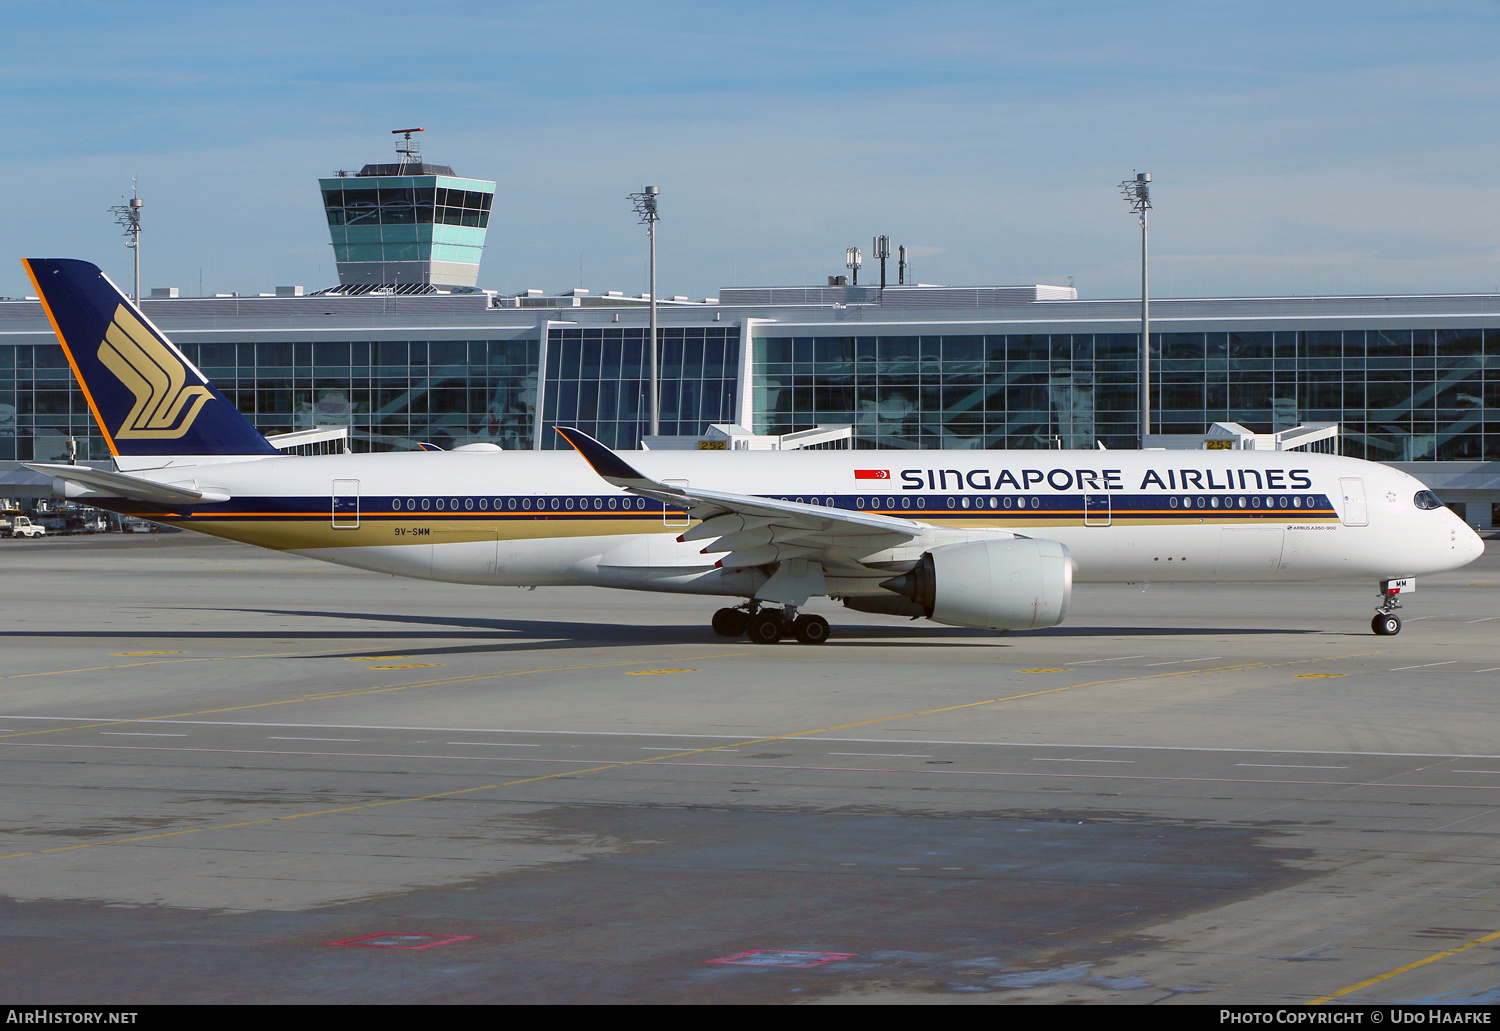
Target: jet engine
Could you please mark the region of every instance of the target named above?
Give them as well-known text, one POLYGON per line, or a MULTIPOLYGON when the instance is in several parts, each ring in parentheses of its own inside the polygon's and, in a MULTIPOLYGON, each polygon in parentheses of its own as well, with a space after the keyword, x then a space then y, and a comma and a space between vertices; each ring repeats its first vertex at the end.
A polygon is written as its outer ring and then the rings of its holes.
POLYGON ((1072 562, 1067 548, 1059 542, 1019 537, 1010 539, 974 541, 940 546, 925 552, 911 572, 882 582, 881 586, 908 600, 929 619, 950 625, 999 629, 1038 629, 1062 623, 1069 604, 1072 582, 1072 562))

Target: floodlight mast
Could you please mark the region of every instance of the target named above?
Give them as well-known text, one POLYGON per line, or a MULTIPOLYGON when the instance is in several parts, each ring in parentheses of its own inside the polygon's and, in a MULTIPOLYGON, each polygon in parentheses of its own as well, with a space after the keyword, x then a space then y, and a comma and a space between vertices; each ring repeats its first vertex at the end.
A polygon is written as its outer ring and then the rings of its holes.
POLYGON ((134 280, 132 300, 138 304, 140 300, 140 261, 139 240, 141 229, 141 210, 144 205, 138 195, 137 179, 132 177, 132 196, 128 202, 110 207, 109 211, 116 216, 116 223, 125 230, 123 235, 130 241, 126 244, 134 253, 134 280))
POLYGON ((649 245, 649 304, 650 308, 649 325, 648 360, 650 372, 648 400, 650 436, 657 436, 659 432, 657 312, 656 239, 656 229, 659 218, 657 203, 660 188, 646 185, 641 192, 628 195, 639 218, 639 223, 647 226, 649 245))
POLYGON ((1144 451, 1151 429, 1150 341, 1148 258, 1148 213, 1152 206, 1150 202, 1150 185, 1152 178, 1151 173, 1137 172, 1133 179, 1122 182, 1120 188, 1132 211, 1136 212, 1141 230, 1141 302, 1139 418, 1140 426, 1140 446, 1144 451))

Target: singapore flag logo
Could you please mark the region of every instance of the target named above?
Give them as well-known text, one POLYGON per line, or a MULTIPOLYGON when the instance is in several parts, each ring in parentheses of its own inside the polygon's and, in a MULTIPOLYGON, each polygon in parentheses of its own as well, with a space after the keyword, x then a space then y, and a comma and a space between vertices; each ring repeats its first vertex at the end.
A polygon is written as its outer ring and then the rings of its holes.
POLYGON ((883 469, 856 469, 853 476, 857 480, 888 480, 891 478, 889 470, 883 469))

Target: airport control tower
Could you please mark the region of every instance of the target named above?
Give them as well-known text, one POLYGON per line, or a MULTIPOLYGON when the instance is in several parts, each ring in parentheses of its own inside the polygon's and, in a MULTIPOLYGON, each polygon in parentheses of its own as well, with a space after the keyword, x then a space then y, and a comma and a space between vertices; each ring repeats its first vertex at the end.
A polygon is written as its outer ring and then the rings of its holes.
POLYGON ((475 286, 496 183, 456 177, 449 166, 425 163, 413 135, 422 128, 394 130, 397 162, 365 165, 358 173, 339 172, 336 177, 319 179, 343 293, 389 288, 405 294, 475 286))

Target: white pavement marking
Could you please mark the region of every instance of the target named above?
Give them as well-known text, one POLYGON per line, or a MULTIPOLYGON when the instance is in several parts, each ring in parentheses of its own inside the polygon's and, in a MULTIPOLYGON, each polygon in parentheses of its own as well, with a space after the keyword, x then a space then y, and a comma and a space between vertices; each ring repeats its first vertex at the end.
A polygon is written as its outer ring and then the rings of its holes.
POLYGON ((1433 831, 1441 831, 1468 822, 1492 816, 1497 811, 1492 808, 1487 808, 1482 811, 1442 825, 1432 828, 1433 831))
MULTIPOLYGON (((1486 787, 1482 786, 1376 781, 1293 781, 1169 775, 1048 774, 993 770, 914 770, 910 769, 829 767, 797 765, 742 764, 672 761, 652 762, 657 767, 675 767, 822 772, 841 775, 856 773, 913 774, 940 777, 973 777, 1068 778, 1092 780, 1122 780, 1170 783, 1174 782, 1355 787, 1463 791, 1500 791, 1500 785, 1486 787)), ((146 751, 249 755, 316 756, 342 759, 359 758, 392 758, 444 760, 462 762, 496 762, 586 765, 598 764, 614 769, 638 768, 635 764, 615 759, 586 758, 572 759, 532 759, 425 754, 321 752, 301 750, 234 749, 137 745, 98 745, 8 741, 0 743, 21 748, 91 749, 115 751, 146 751)))
POLYGON ((268 736, 268 740, 306 741, 321 742, 336 742, 359 743, 361 739, 333 738, 311 737, 285 736, 268 736))
POLYGON ((522 759, 514 757, 486 757, 446 754, 376 753, 331 752, 307 750, 285 750, 234 748, 185 747, 139 745, 102 745, 71 744, 60 742, 29 742, 5 741, 0 744, 17 747, 179 752, 242 755, 313 756, 344 759, 357 758, 383 758, 424 759, 487 763, 498 762, 619 766, 627 765, 618 759, 588 758, 561 759, 543 758, 522 759))
POLYGON ((1076 758, 1034 758, 1033 761, 1059 762, 1081 762, 1104 763, 1120 763, 1133 764, 1135 760, 1114 760, 1098 759, 1076 758))
MULTIPOLYGON (((986 747, 1225 753, 1272 755, 1322 755, 1344 757, 1391 757, 1457 760, 1462 759, 1500 760, 1500 753, 1441 753, 1362 751, 1330 749, 1304 749, 1131 744, 1117 745, 1100 742, 989 741, 966 739, 868 738, 833 736, 802 736, 796 740, 830 743, 956 745, 986 747)), ((85 716, 5 716, 0 718, 65 722, 84 721, 119 724, 171 725, 337 730, 410 731, 605 737, 653 737, 670 739, 743 741, 771 736, 780 732, 771 730, 735 735, 649 732, 499 728, 273 723, 85 716)))
POLYGON ((1279 768, 1302 769, 1346 769, 1349 767, 1343 766, 1299 765, 1285 764, 1262 764, 1238 763, 1237 767, 1256 768, 1279 768))
POLYGON ((530 743, 508 742, 468 742, 452 741, 445 744, 452 745, 477 746, 492 747, 542 747, 538 744, 530 743))
POLYGON ((1405 667, 1394 668, 1387 671, 1401 671, 1438 666, 1456 663, 1461 660, 1446 660, 1446 661, 1423 664, 1405 667))
POLYGON ((127 732, 114 732, 102 731, 100 735, 121 736, 147 736, 170 737, 185 737, 189 735, 178 733, 127 732))
POLYGON ((931 758, 931 755, 925 755, 898 753, 862 753, 830 752, 829 755, 846 756, 881 757, 900 757, 923 758, 931 758))
POLYGON ((1455 770, 1449 771, 1455 773, 1474 774, 1500 774, 1500 770, 1455 770))
POLYGON ((1209 661, 1224 658, 1221 656, 1212 656, 1181 660, 1175 660, 1168 662, 1162 662, 1146 664, 1147 668, 1163 665, 1188 663, 1202 661, 1209 661))
POLYGON ((1494 620, 1496 619, 1500 619, 1500 616, 1492 616, 1490 617, 1484 617, 1480 619, 1472 620, 1466 622, 1470 623, 1474 623, 1494 620))
POLYGON ((191 720, 143 717, 67 716, 16 716, 6 715, 1 718, 22 720, 26 719, 69 722, 80 721, 123 724, 136 723, 158 725, 193 725, 269 728, 336 730, 368 730, 476 733, 582 736, 612 736, 736 740, 757 739, 771 732, 732 735, 714 734, 678 734, 667 732, 643 732, 499 728, 369 725, 318 724, 191 720))
POLYGON ((1086 664, 1113 661, 1120 661, 1145 657, 1145 655, 1134 655, 1130 656, 1105 658, 1090 660, 1076 660, 1065 663, 1065 665, 1080 664, 1086 664))

